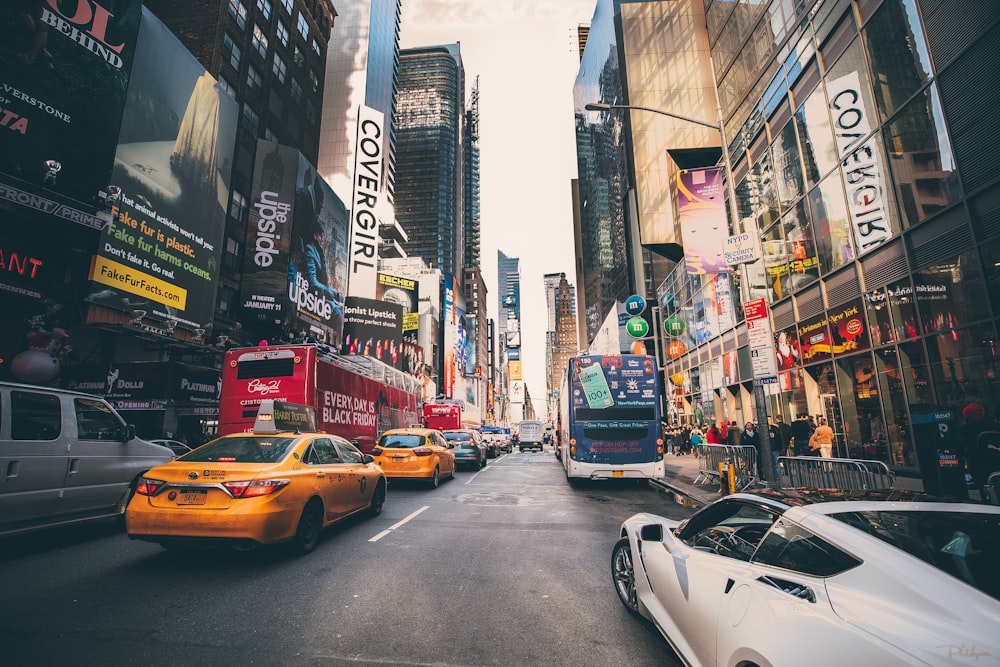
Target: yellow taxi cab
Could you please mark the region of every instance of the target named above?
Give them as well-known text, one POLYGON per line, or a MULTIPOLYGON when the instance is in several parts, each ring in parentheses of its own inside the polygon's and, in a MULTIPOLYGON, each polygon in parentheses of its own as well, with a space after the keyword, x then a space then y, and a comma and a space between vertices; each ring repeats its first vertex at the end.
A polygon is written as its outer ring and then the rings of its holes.
POLYGON ((379 464, 389 478, 418 479, 425 479, 431 488, 437 488, 443 476, 452 480, 455 476, 456 464, 452 446, 440 431, 433 429, 411 427, 388 430, 380 436, 372 452, 375 462, 379 464))
POLYGON ((314 407, 263 400, 252 432, 228 434, 149 471, 140 479, 125 514, 127 535, 132 539, 154 542, 166 547, 226 544, 242 550, 273 543, 289 542, 299 554, 314 550, 325 527, 360 513, 380 515, 386 496, 386 475, 371 457, 337 435, 316 432, 314 407))

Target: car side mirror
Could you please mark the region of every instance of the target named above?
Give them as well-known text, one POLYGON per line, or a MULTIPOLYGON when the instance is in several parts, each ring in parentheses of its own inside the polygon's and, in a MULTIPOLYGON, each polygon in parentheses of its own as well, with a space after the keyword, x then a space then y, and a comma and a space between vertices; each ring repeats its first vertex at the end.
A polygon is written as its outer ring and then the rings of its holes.
POLYGON ((133 440, 136 436, 136 429, 135 425, 131 424, 127 424, 125 428, 125 442, 129 442, 133 440))
POLYGON ((363 463, 368 464, 373 462, 374 461, 374 457, 370 454, 364 454, 363 457, 363 463))

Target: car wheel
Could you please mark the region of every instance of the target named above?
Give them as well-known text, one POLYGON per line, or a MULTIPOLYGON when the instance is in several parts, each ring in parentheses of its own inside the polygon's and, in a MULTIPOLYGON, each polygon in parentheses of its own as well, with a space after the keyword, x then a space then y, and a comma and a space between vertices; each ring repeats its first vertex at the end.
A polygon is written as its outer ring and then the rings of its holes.
POLYGON ((439 487, 440 481, 440 470, 439 466, 436 466, 431 477, 428 481, 430 488, 434 489, 439 487))
POLYGON ((487 464, 487 460, 486 462, 485 458, 481 458, 480 460, 479 458, 479 468, 480 470, 486 466, 487 464))
POLYGON ((383 509, 384 504, 386 497, 386 486, 384 480, 379 480, 373 493, 368 510, 368 515, 373 517, 381 514, 383 509))
POLYGON ((628 538, 623 538, 614 545, 611 559, 613 580, 616 592, 620 601, 632 615, 640 616, 635 585, 635 578, 632 555, 628 538))
POLYGON ((321 501, 314 499, 306 503, 299 521, 293 541, 294 550, 300 554, 306 554, 312 551, 318 544, 322 525, 323 513, 321 501))

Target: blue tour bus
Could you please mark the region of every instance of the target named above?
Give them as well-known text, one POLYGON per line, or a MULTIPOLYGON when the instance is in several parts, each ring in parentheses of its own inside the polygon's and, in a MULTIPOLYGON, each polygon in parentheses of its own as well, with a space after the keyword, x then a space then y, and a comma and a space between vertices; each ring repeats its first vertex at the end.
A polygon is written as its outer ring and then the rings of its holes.
POLYGON ((559 455, 569 481, 581 479, 654 478, 664 476, 664 451, 661 422, 659 375, 654 357, 646 355, 623 354, 619 355, 585 355, 571 358, 561 386, 558 431, 559 455))

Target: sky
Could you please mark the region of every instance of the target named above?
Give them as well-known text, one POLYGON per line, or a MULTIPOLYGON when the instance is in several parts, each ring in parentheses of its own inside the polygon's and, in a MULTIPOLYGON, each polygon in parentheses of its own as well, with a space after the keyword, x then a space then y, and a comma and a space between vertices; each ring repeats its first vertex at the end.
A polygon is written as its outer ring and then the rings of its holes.
POLYGON ((547 323, 543 274, 564 272, 574 287, 578 282, 574 267, 571 182, 577 175, 573 119, 573 86, 579 66, 576 27, 590 22, 597 0, 511 0, 502 3, 485 0, 402 0, 400 47, 405 48, 460 43, 466 79, 466 97, 479 76, 481 179, 481 266, 488 289, 489 318, 497 319, 497 249, 520 260, 521 284, 522 368, 535 408, 545 415, 545 334, 547 323))

